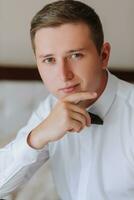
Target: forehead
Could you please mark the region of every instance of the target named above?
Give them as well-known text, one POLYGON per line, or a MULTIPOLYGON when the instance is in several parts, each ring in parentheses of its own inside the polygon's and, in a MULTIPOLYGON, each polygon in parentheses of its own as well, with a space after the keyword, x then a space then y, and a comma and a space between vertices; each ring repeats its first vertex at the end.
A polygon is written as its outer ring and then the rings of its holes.
POLYGON ((80 45, 87 45, 88 41, 90 43, 92 42, 91 33, 89 26, 84 23, 67 23, 69 24, 65 24, 55 27, 50 27, 42 28, 36 32, 35 37, 35 48, 55 48, 56 46, 64 48, 65 47, 69 47, 67 46, 73 47, 77 44, 80 48, 80 45))

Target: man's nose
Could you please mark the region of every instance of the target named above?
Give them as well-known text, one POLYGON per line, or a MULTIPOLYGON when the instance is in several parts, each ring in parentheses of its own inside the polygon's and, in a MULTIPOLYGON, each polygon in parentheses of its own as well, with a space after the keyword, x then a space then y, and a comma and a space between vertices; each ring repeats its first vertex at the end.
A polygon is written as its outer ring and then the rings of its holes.
POLYGON ((73 79, 74 75, 72 70, 71 67, 72 66, 68 66, 70 65, 65 61, 61 61, 58 66, 58 77, 63 81, 67 81, 73 79))

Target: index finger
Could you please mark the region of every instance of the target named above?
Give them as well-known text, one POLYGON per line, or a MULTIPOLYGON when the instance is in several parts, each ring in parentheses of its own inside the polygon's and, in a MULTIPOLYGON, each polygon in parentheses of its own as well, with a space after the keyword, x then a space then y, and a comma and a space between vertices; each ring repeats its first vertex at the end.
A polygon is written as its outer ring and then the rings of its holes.
POLYGON ((89 100, 92 99, 93 99, 97 97, 97 93, 95 92, 90 93, 92 92, 78 92, 80 93, 75 93, 68 96, 64 98, 65 101, 72 102, 76 104, 80 102, 81 101, 89 99, 89 100))

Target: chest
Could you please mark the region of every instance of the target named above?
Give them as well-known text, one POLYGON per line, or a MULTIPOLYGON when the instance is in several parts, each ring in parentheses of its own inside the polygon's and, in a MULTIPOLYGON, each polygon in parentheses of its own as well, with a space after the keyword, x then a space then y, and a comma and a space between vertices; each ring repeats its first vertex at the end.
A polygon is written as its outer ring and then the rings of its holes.
POLYGON ((75 195, 84 191, 85 195, 93 199, 102 197, 102 199, 107 198, 113 196, 115 200, 117 196, 134 195, 134 167, 132 163, 129 159, 130 153, 127 147, 128 143, 125 141, 126 137, 126 131, 124 126, 119 130, 115 124, 110 127, 105 127, 101 130, 94 127, 92 128, 88 128, 79 134, 70 135, 66 135, 65 138, 55 145, 50 147, 50 154, 52 166, 52 170, 55 178, 56 184, 59 185, 59 179, 62 186, 64 184, 66 192, 68 187, 68 194, 71 193, 75 195))

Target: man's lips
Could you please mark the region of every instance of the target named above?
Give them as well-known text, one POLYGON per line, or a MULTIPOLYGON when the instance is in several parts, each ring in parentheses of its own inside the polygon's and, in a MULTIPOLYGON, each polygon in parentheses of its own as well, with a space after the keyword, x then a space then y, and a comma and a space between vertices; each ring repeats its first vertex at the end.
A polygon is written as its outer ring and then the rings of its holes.
POLYGON ((75 90, 75 88, 80 84, 77 84, 67 87, 59 89, 60 91, 67 92, 71 92, 75 90))

